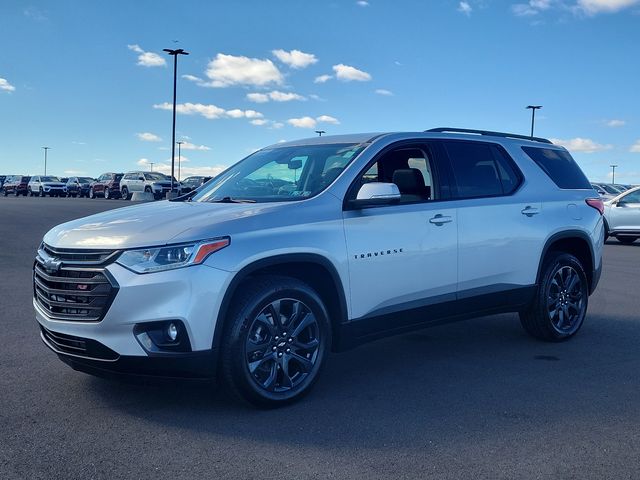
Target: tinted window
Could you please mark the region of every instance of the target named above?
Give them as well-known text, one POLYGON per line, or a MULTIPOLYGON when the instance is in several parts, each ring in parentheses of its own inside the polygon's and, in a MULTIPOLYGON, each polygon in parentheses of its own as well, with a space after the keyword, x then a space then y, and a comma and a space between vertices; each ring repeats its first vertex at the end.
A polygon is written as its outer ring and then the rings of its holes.
POLYGON ((636 191, 630 193, 620 198, 620 201, 628 203, 640 203, 640 190, 636 190, 636 191))
POLYGON ((459 198, 489 197, 510 194, 516 189, 520 182, 520 177, 503 151, 497 147, 489 144, 477 142, 443 142, 451 163, 459 198))
POLYGON ((559 188, 566 189, 592 189, 591 185, 582 171, 567 151, 544 148, 530 147, 522 147, 525 153, 536 162, 541 169, 548 175, 559 188))

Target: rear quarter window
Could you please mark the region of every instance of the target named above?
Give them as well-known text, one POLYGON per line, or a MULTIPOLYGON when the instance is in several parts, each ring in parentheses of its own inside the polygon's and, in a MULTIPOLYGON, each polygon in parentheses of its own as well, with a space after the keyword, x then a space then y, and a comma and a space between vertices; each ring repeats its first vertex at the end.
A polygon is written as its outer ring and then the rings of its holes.
POLYGON ((593 189, 587 178, 572 157, 567 151, 546 148, 530 147, 522 147, 523 151, 540 167, 559 188, 564 189, 593 189))

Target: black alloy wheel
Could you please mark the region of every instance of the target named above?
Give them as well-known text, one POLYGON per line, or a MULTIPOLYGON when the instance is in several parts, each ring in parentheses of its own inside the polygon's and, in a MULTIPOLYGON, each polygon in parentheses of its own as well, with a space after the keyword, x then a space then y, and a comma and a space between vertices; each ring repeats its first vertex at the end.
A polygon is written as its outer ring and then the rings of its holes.
POLYGON ((245 343, 245 362, 251 376, 258 386, 269 392, 285 392, 295 390, 311 372, 317 360, 320 341, 320 330, 315 316, 309 307, 300 300, 289 298, 284 298, 270 302, 254 319, 249 328, 245 343))
POLYGON ((222 343, 222 374, 230 390, 237 397, 256 406, 270 408, 281 406, 302 398, 311 388, 317 379, 330 349, 331 329, 327 311, 320 296, 307 284, 294 278, 266 275, 243 284, 241 293, 234 297, 234 307, 228 317, 222 343))
POLYGON ((128 188, 126 187, 122 187, 121 190, 121 197, 125 200, 129 200, 129 195, 128 188))
POLYGON ((531 335, 536 338, 547 341, 560 341, 565 340, 575 335, 582 325, 586 316, 589 292, 588 281, 580 261, 574 256, 566 253, 552 252, 545 260, 541 275, 539 285, 532 304, 520 313, 520 318, 523 328, 531 335))

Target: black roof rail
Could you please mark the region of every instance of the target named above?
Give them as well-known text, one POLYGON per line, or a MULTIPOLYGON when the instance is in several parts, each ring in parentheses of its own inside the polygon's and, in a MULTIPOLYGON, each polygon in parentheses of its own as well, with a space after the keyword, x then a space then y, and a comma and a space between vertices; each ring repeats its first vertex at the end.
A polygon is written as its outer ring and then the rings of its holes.
POLYGON ((462 133, 476 134, 481 135, 501 137, 508 138, 514 138, 550 144, 553 143, 549 140, 544 138, 501 132, 489 131, 483 130, 469 129, 446 127, 440 127, 427 130, 424 132, 439 132, 462 133))

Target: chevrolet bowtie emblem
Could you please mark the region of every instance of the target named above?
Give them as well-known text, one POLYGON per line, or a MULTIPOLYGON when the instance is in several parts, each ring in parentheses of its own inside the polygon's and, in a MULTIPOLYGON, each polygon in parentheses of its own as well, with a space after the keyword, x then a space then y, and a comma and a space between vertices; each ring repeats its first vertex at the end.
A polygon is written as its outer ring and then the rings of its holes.
POLYGON ((50 273, 54 273, 59 271, 62 264, 62 261, 59 260, 54 258, 48 258, 43 261, 43 265, 46 271, 50 273))

